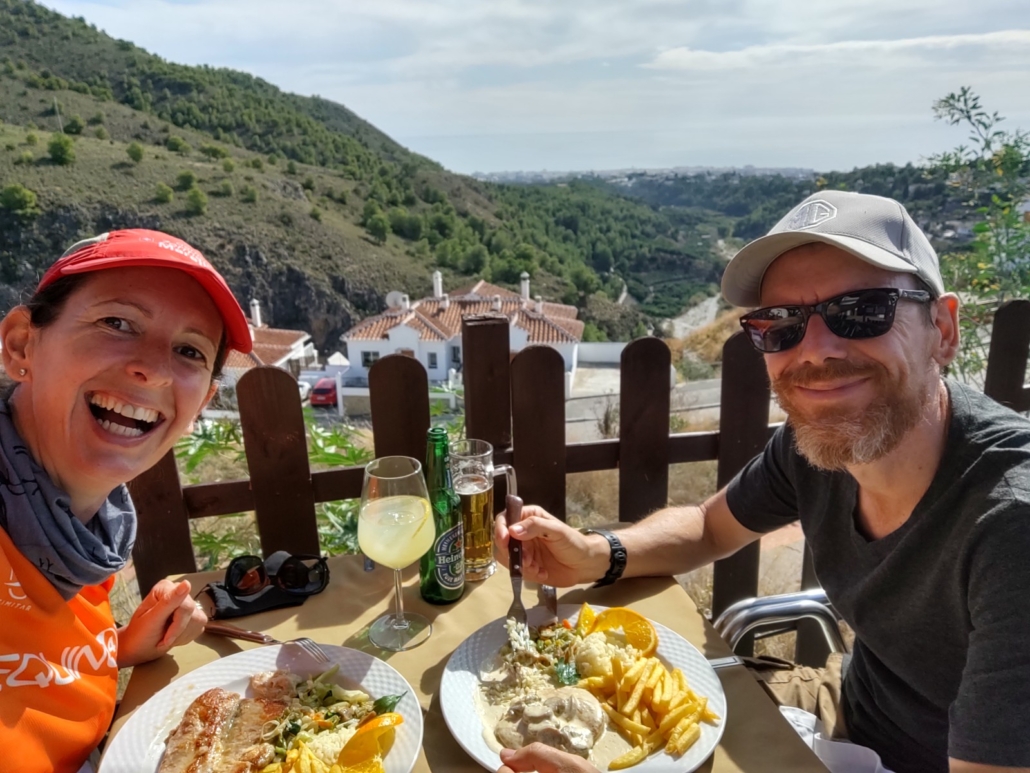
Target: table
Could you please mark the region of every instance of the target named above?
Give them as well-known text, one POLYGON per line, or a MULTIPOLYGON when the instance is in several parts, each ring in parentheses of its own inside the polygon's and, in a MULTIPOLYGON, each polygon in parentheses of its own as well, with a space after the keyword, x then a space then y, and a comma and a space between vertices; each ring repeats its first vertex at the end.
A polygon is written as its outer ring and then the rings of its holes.
MULTIPOLYGON (((340 556, 329 559, 331 583, 324 593, 308 598, 302 606, 270 611, 228 622, 249 629, 267 632, 282 641, 304 635, 324 644, 340 644, 377 655, 396 669, 411 683, 425 715, 423 749, 414 768, 418 773, 473 773, 484 770, 463 751, 447 730, 437 695, 444 666, 455 648, 479 627, 503 615, 512 599, 508 573, 502 568, 484 582, 467 584, 463 598, 453 605, 437 606, 423 602, 418 592, 417 564, 404 571, 404 609, 422 613, 433 622, 433 633, 427 643, 407 652, 391 653, 380 650, 367 640, 367 627, 392 605, 393 571, 382 567, 365 573, 360 556, 340 556)), ((754 773, 770 771, 826 771, 742 665, 717 670, 727 696, 728 723, 720 746, 700 770, 718 773, 754 773)), ((697 610, 686 593, 673 578, 633 578, 602 589, 572 588, 560 591, 559 602, 580 605, 583 601, 604 606, 629 606, 680 634, 710 658, 731 655, 729 648, 697 610)), ((171 681, 211 661, 258 645, 206 634, 189 645, 176 648, 167 656, 135 668, 113 724, 112 738, 136 708, 171 681)), ((195 591, 223 575, 217 572, 188 575, 195 591)), ((528 608, 536 599, 532 585, 523 594, 528 608)))

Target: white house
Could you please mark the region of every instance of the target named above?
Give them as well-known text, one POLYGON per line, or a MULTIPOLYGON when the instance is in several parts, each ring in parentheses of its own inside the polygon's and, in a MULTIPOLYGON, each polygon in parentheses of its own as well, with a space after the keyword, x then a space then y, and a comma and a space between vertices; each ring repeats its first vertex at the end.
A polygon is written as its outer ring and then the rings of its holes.
POLYGON ((493 312, 504 314, 509 320, 511 349, 517 351, 530 344, 545 344, 557 349, 564 359, 567 373, 575 370, 578 346, 582 338, 584 323, 576 318, 578 311, 574 306, 545 302, 538 296, 531 300, 529 274, 522 273, 520 294, 483 281, 454 293, 443 293, 441 272, 433 272, 433 296, 412 302, 406 295, 396 292, 387 295, 388 309, 383 313, 367 318, 341 336, 346 345, 350 366, 346 379, 351 382, 367 379, 368 370, 379 357, 394 353, 408 353, 423 363, 432 382, 446 382, 449 369, 461 370, 462 361, 461 323, 464 316, 493 312))

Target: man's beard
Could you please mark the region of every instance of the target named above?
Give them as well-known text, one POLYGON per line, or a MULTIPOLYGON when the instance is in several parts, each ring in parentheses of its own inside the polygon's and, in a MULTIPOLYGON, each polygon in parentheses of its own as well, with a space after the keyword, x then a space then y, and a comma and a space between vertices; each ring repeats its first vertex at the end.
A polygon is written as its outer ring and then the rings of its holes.
POLYGON ((783 373, 772 382, 772 388, 794 431, 796 448, 813 466, 831 471, 841 471, 850 466, 870 463, 879 460, 897 448, 904 436, 919 422, 931 393, 904 376, 894 377, 881 365, 874 363, 859 363, 832 359, 822 366, 806 366, 783 373), (870 378, 877 393, 872 402, 859 408, 835 406, 809 406, 796 399, 796 388, 810 384, 856 377, 870 378))

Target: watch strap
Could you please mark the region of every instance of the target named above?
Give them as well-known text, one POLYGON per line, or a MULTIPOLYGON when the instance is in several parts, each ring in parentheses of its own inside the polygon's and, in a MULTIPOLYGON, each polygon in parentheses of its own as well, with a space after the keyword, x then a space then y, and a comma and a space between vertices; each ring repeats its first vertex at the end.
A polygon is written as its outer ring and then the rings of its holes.
POLYGON ((621 577, 626 567, 628 553, 626 549, 614 533, 605 529, 584 528, 580 531, 584 534, 599 534, 607 540, 611 549, 608 569, 605 575, 592 586, 596 588, 606 586, 614 583, 621 577))

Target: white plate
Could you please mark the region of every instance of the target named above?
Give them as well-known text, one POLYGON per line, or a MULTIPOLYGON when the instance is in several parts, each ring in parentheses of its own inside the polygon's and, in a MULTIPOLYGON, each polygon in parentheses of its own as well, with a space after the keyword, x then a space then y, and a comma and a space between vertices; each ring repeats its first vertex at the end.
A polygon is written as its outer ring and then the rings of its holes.
POLYGON ((320 645, 332 661, 327 664, 317 663, 297 647, 274 645, 256 648, 225 657, 194 670, 162 689, 137 709, 107 747, 99 773, 154 773, 158 768, 168 734, 179 722, 190 703, 208 689, 219 687, 249 696, 249 678, 257 673, 283 668, 304 677, 314 676, 336 663, 340 666, 334 681, 347 688, 360 688, 374 698, 406 692, 395 710, 405 718, 397 729, 395 743, 384 761, 385 773, 410 773, 422 744, 423 720, 421 708, 410 685, 394 668, 369 654, 340 646, 320 645))
MULTIPOLYGON (((500 758, 483 737, 484 725, 475 707, 474 696, 479 687, 480 666, 495 654, 508 639, 502 618, 482 627, 463 642, 455 651, 447 664, 441 680, 440 699, 443 715, 452 734, 462 747, 483 767, 494 772, 501 764, 500 758)), ((675 758, 663 752, 652 754, 647 760, 629 769, 637 773, 688 773, 697 769, 713 752, 722 737, 727 714, 725 694, 720 681, 702 653, 675 632, 654 622, 659 638, 657 656, 669 668, 678 667, 682 670, 691 688, 708 699, 708 704, 721 719, 716 726, 701 722, 701 737, 684 755, 675 758)), ((580 607, 562 604, 558 611, 560 617, 575 622, 580 607)), ((528 610, 529 624, 536 626, 545 619, 546 612, 541 606, 528 610)), ((591 605, 598 613, 606 607, 591 605)))

